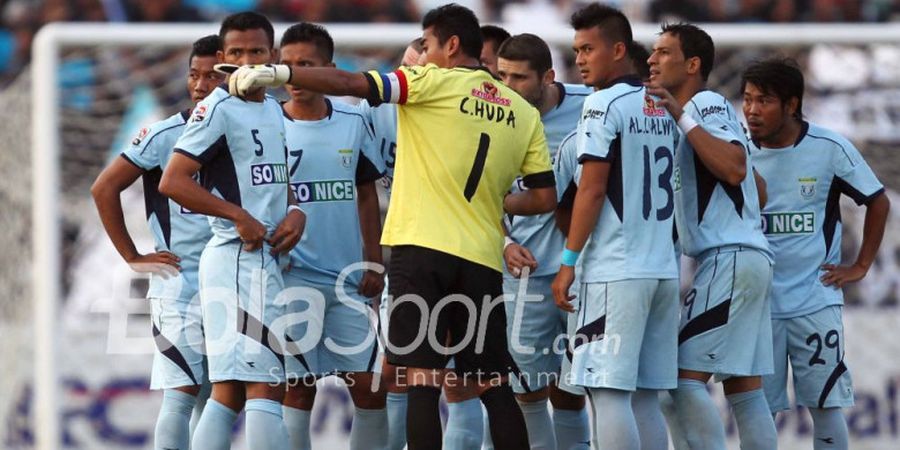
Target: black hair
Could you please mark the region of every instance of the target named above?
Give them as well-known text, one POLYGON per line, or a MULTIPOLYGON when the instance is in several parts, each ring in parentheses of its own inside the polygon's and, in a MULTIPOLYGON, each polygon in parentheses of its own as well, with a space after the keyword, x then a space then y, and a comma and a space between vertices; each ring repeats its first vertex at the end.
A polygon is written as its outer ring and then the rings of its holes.
POLYGON ((643 45, 636 41, 632 41, 630 45, 628 45, 627 52, 629 57, 632 61, 633 68, 637 73, 641 79, 645 80, 649 78, 649 66, 648 62, 649 56, 649 52, 643 45))
POLYGON ((460 48, 465 55, 476 59, 480 58, 483 42, 478 20, 474 13, 469 9, 454 3, 450 3, 431 10, 424 17, 422 23, 423 30, 431 27, 440 45, 444 45, 452 36, 457 36, 460 42, 460 48))
POLYGON ((599 28, 603 36, 611 43, 624 42, 628 47, 633 39, 632 30, 629 22, 626 16, 619 10, 615 8, 597 3, 593 3, 571 14, 570 23, 575 30, 584 30, 595 26, 599 28))
POLYGON ((326 29, 320 25, 307 22, 301 22, 288 28, 281 37, 280 46, 282 48, 288 45, 296 43, 310 43, 314 45, 321 56, 328 62, 333 61, 334 49, 334 43, 332 38, 326 29))
POLYGON ((514 61, 527 61, 531 70, 536 71, 540 77, 552 68, 552 60, 550 50, 546 42, 534 34, 524 33, 509 38, 502 44, 498 50, 498 57, 514 61))
POLYGON ((237 31, 244 31, 256 29, 261 29, 265 31, 269 39, 270 48, 274 48, 274 29, 272 23, 264 16, 256 12, 248 11, 233 14, 226 17, 220 26, 219 35, 223 42, 228 31, 236 30, 237 31))
POLYGON ((743 72, 741 80, 741 93, 745 90, 747 83, 751 83, 767 95, 773 95, 779 98, 784 106, 791 98, 797 98, 798 102, 794 117, 802 120, 802 105, 805 82, 803 74, 794 59, 777 57, 754 62, 743 72))
POLYGON ((686 60, 695 57, 700 57, 702 80, 707 81, 713 67, 715 60, 715 48, 711 37, 704 31, 693 24, 681 23, 674 24, 663 24, 661 34, 667 33, 671 34, 679 39, 682 52, 686 60))
POLYGON ((215 57, 218 51, 222 51, 222 39, 217 35, 208 35, 197 40, 193 43, 189 59, 189 64, 191 63, 194 57, 208 57, 210 56, 215 57))
POLYGON ((499 48, 505 41, 511 37, 510 33, 501 27, 494 25, 485 25, 480 27, 483 43, 493 42, 495 50, 499 48))

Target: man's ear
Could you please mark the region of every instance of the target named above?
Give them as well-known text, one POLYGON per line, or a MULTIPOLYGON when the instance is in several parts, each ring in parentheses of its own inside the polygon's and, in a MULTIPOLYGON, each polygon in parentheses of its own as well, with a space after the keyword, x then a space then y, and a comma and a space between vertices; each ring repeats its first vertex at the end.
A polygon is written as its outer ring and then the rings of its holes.
POLYGON ((461 50, 459 37, 456 35, 451 35, 445 44, 444 43, 443 49, 448 57, 448 59, 453 57, 457 55, 461 50))
POLYGON ((786 109, 790 116, 797 116, 797 112, 799 103, 799 99, 796 97, 791 97, 786 103, 786 109))
POLYGON ((270 63, 277 64, 279 61, 279 49, 275 48, 274 47, 271 51, 270 63))
POLYGON ((221 50, 217 50, 216 54, 217 62, 219 63, 223 63, 224 61, 224 52, 221 50))
POLYGON ((689 74, 693 75, 701 73, 701 69, 702 63, 701 59, 698 55, 694 57, 688 58, 687 62, 688 64, 687 70, 689 74))
POLYGON ((543 74, 542 84, 547 85, 554 83, 555 79, 555 71, 552 67, 550 69, 546 71, 544 75, 543 74))

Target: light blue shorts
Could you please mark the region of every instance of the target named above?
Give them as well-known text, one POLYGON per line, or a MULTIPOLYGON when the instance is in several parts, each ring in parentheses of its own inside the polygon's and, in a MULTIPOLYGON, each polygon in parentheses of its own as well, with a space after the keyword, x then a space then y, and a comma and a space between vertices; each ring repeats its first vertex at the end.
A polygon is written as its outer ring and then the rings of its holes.
POLYGON ((700 256, 692 288, 685 296, 682 308, 678 355, 680 369, 696 371, 714 374, 718 381, 733 376, 759 376, 773 373, 772 334, 770 311, 768 296, 772 278, 772 265, 762 253, 752 248, 733 246, 710 250, 700 256))
POLYGON ((774 374, 763 377, 763 385, 770 408, 774 412, 791 409, 787 394, 788 362, 793 375, 793 384, 797 404, 810 408, 850 407, 854 405, 854 399, 851 376, 844 359, 845 348, 841 306, 833 305, 808 315, 786 319, 772 319, 772 325, 774 356, 774 374))
POLYGON ((288 312, 291 317, 291 326, 287 329, 289 356, 285 359, 288 379, 307 377, 311 375, 319 377, 337 373, 354 372, 372 372, 378 354, 376 313, 368 303, 368 299, 357 293, 354 286, 347 285, 344 292, 347 297, 339 296, 334 284, 329 285, 314 283, 304 280, 294 272, 288 271, 284 276, 291 301, 288 306, 288 312))
POLYGON ((244 251, 240 242, 205 247, 200 262, 200 290, 206 346, 209 364, 209 377, 212 382, 233 380, 249 382, 284 383, 284 355, 285 303, 281 295, 284 286, 277 260, 269 254, 271 247, 265 244, 262 249, 251 252, 244 251))
POLYGON ((573 349, 572 374, 572 384, 590 388, 606 388, 633 391, 637 388, 646 389, 670 389, 677 386, 677 358, 678 296, 679 283, 677 279, 636 279, 601 283, 582 283, 580 296, 582 300, 578 327, 574 336, 570 337, 573 349))
POLYGON ((151 389, 170 389, 180 387, 199 385, 206 381, 206 361, 202 321, 202 311, 199 297, 193 300, 150 298, 152 334, 155 342, 155 348, 151 376, 151 389))
POLYGON ((504 303, 507 319, 507 336, 510 352, 519 370, 519 377, 510 377, 510 384, 516 393, 530 393, 558 382, 561 364, 566 345, 566 323, 568 314, 557 307, 553 298, 551 286, 555 276, 529 277, 528 281, 504 277, 503 288, 506 299, 504 303), (527 297, 519 295, 519 290, 524 284, 527 297))

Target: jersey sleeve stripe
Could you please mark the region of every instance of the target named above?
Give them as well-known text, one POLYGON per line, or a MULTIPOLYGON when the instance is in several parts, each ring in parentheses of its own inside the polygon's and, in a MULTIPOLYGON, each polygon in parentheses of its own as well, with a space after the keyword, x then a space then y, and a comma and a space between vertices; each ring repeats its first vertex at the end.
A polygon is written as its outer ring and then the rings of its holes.
POLYGON ((405 75, 403 71, 398 70, 393 73, 397 82, 398 88, 397 90, 399 95, 396 103, 401 104, 405 104, 407 100, 408 96, 408 83, 405 75))

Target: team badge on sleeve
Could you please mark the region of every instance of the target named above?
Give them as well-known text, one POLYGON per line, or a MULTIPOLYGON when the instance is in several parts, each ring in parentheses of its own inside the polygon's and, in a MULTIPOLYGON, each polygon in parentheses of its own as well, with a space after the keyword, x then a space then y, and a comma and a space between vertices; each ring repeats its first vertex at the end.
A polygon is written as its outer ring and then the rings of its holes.
POLYGON ((645 115, 653 117, 660 117, 665 116, 666 112, 665 109, 657 107, 657 106, 653 98, 648 95, 645 95, 644 100, 644 104, 643 111, 645 115))
POLYGON ((137 136, 133 139, 132 144, 132 145, 136 146, 140 144, 144 138, 148 135, 149 131, 149 128, 145 127, 139 131, 139 132, 137 136))
POLYGON ((194 111, 191 117, 191 122, 200 122, 204 120, 207 110, 207 105, 199 105, 194 111))

